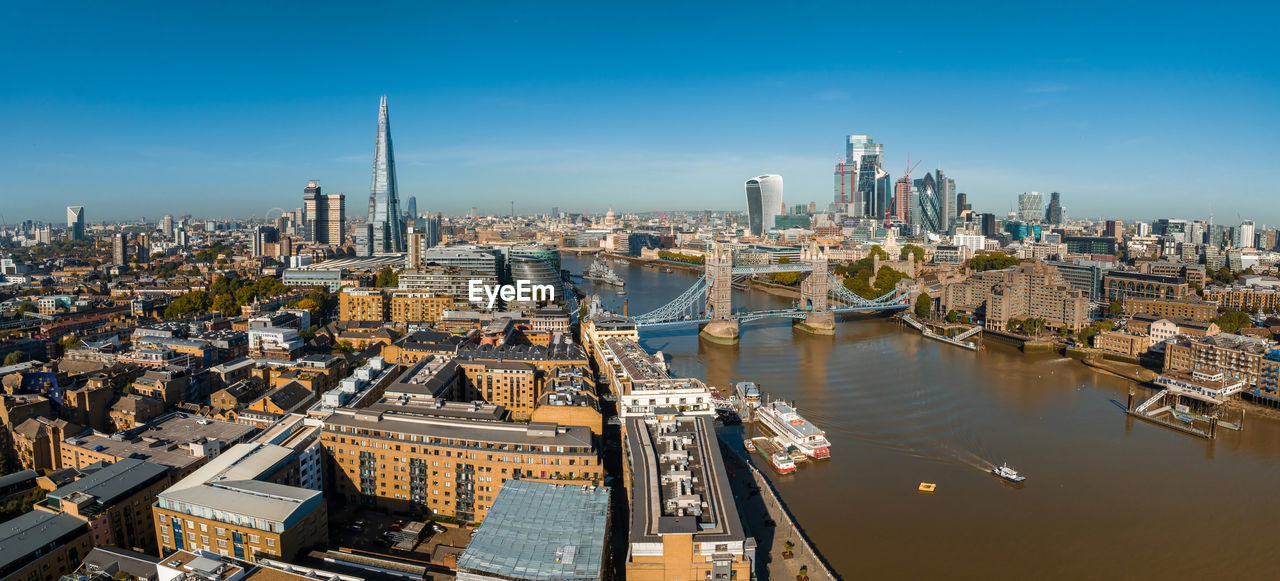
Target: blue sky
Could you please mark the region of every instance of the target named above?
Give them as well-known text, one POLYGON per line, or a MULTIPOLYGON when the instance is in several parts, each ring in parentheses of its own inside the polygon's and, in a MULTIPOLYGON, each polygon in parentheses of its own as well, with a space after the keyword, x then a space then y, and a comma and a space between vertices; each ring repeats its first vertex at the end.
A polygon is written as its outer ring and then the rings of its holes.
POLYGON ((420 210, 504 212, 513 199, 518 212, 577 211, 733 208, 743 206, 743 180, 765 172, 784 176, 786 203, 831 200, 832 168, 846 133, 867 133, 885 144, 886 170, 901 176, 909 154, 922 171, 941 166, 979 211, 1006 212, 1021 191, 1060 191, 1071 216, 1138 218, 1215 216, 1225 224, 1240 215, 1280 225, 1280 97, 1274 7, 1165 3, 1127 8, 1107 4, 841 3, 475 3, 479 8, 426 3, 245 3, 241 4, 10 2, 0 9, 0 211, 8 219, 61 220, 66 204, 84 204, 90 222, 183 213, 212 217, 261 215, 272 207, 296 208, 307 179, 319 179, 327 191, 347 193, 349 215, 363 215, 368 194, 378 97, 389 98, 402 202, 416 194, 420 210))

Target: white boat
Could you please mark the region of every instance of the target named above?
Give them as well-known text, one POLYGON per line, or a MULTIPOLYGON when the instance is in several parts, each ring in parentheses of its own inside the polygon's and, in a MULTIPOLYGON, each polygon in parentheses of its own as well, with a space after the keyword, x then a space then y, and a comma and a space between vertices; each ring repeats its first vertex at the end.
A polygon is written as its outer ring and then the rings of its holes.
POLYGON ((1021 475, 1015 470, 1007 466, 1007 464, 1003 464, 999 467, 991 469, 991 473, 1007 481, 1015 483, 1021 483, 1026 480, 1026 477, 1021 475))
POLYGON ((753 382, 738 382, 735 386, 735 392, 738 398, 743 404, 749 408, 757 407, 760 403, 761 399, 761 394, 758 386, 753 382))
POLYGON ((825 459, 830 457, 829 444, 824 432, 800 415, 794 408, 782 401, 773 401, 768 404, 759 406, 757 410, 757 418, 767 427, 774 432, 785 445, 794 446, 810 458, 825 459))

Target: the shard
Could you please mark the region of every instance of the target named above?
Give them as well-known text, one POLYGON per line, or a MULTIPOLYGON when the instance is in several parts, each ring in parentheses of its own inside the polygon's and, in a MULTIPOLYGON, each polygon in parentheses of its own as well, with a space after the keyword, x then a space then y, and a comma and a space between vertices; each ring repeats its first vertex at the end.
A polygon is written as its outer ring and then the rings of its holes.
POLYGON ((373 231, 372 248, 375 253, 397 253, 404 252, 406 247, 400 212, 391 134, 390 130, 386 96, 382 96, 380 104, 373 167, 368 219, 373 231))

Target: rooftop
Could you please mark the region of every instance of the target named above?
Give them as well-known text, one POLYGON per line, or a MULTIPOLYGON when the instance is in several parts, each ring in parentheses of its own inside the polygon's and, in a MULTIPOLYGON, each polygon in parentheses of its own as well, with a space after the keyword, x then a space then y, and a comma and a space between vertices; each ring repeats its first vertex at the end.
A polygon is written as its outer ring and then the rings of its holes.
POLYGON ((99 509, 104 509, 135 493, 140 489, 151 485, 165 478, 169 468, 159 464, 131 458, 125 458, 47 494, 48 503, 51 508, 60 508, 63 501, 78 503, 76 495, 85 495, 93 497, 93 504, 99 509))
POLYGON ((89 531, 87 522, 71 515, 34 510, 0 524, 0 571, 8 571, 29 561, 32 553, 51 544, 68 542, 67 536, 89 531))
POLYGON ((586 580, 602 578, 609 507, 609 487, 560 485, 514 480, 504 484, 483 523, 456 564, 459 570, 493 575, 512 580, 586 580))
POLYGON ((211 441, 221 441, 228 445, 241 441, 256 430, 251 426, 174 413, 135 429, 109 435, 98 433, 66 439, 66 444, 106 455, 122 458, 128 457, 142 459, 170 467, 181 468, 196 462, 199 458, 186 445, 193 443, 203 443, 211 441))
POLYGON ((238 445, 221 454, 190 475, 164 491, 160 496, 162 500, 174 501, 281 523, 290 523, 320 501, 320 491, 255 480, 268 477, 290 461, 293 451, 285 447, 260 443, 238 445))

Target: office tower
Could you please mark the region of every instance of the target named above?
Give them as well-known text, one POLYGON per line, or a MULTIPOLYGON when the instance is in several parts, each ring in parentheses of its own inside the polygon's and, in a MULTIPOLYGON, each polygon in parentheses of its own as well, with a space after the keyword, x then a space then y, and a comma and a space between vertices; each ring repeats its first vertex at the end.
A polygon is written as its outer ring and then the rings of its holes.
POLYGON ((1150 235, 1151 231, 1151 227, 1149 223, 1142 222, 1137 223, 1138 236, 1142 236, 1144 237, 1150 235))
POLYGON ((934 174, 926 172, 925 177, 914 181, 915 193, 914 198, 916 202, 911 211, 912 222, 926 232, 945 233, 942 220, 944 208, 938 192, 934 174))
POLYGON ((943 170, 937 168, 935 182, 936 194, 939 206, 940 226, 939 233, 948 233, 955 220, 957 212, 955 205, 956 199, 956 187, 954 179, 945 176, 943 170))
POLYGON ((1018 204, 1018 219, 1024 222, 1030 222, 1042 220, 1044 216, 1043 211, 1043 202, 1041 194, 1037 192, 1025 192, 1019 195, 1018 204))
POLYGON ((313 180, 304 189, 304 212, 306 219, 303 235, 306 240, 322 244, 342 245, 345 241, 345 196, 341 194, 323 194, 321 186, 313 180))
POLYGON ((172 215, 167 214, 163 217, 161 225, 162 227, 162 232, 167 239, 172 239, 174 232, 174 219, 172 215))
POLYGON ((1123 222, 1118 220, 1109 220, 1104 222, 1104 228, 1103 237, 1120 237, 1123 233, 1123 222))
POLYGON ((417 207, 416 196, 409 196, 407 204, 406 211, 410 220, 412 220, 418 217, 417 207))
POLYGON ((956 214, 957 216, 966 211, 970 209, 969 205, 967 201, 967 194, 962 192, 956 194, 956 214))
POLYGON ((126 234, 122 232, 118 232, 112 236, 112 256, 113 264, 122 265, 127 264, 127 256, 126 245, 127 243, 126 234))
POLYGON ((1064 222, 1063 210, 1061 204, 1060 193, 1056 192, 1052 192, 1050 202, 1048 207, 1045 211, 1044 219, 1047 224, 1060 225, 1064 222))
POLYGON ((894 221, 905 224, 912 224, 912 218, 911 211, 912 207, 911 186, 909 179, 904 176, 895 182, 893 201, 891 211, 891 217, 894 221))
POLYGON ((1238 228, 1238 242, 1235 246, 1238 248, 1255 248, 1255 235, 1256 229, 1253 220, 1244 220, 1238 228))
POLYGON ((84 206, 69 206, 66 208, 67 218, 67 225, 69 232, 70 240, 85 240, 85 231, 84 206))
POLYGON ((775 217, 784 214, 783 197, 783 182, 782 177, 778 175, 766 174, 747 180, 745 186, 748 208, 748 214, 750 230, 753 235, 760 236, 769 230, 774 228, 775 217))
POLYGON ((851 204, 850 215, 872 217, 883 219, 889 208, 889 187, 888 174, 881 169, 883 158, 883 145, 875 143, 873 137, 868 135, 848 135, 846 145, 846 156, 836 167, 834 185, 835 191, 834 202, 851 204))
POLYGON ((373 230, 372 252, 400 253, 405 251, 405 242, 400 212, 391 134, 389 126, 387 100, 384 95, 380 102, 370 198, 368 221, 373 230))
POLYGON ((991 213, 981 214, 981 232, 984 237, 995 238, 998 233, 996 225, 996 216, 991 213))

